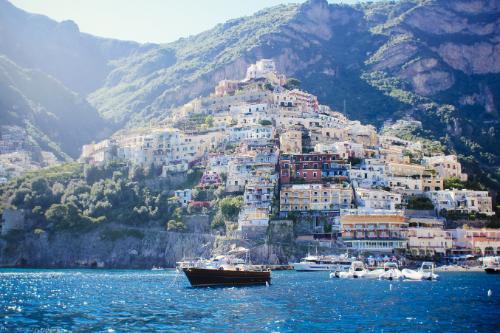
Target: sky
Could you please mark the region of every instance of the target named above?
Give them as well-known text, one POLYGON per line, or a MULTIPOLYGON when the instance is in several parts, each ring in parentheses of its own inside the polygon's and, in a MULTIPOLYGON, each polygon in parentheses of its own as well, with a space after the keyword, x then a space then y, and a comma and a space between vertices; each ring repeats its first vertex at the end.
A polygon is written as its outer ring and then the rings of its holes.
MULTIPOLYGON (((167 43, 172 42, 180 38, 198 34, 228 20, 244 16, 249 16, 262 9, 284 3, 288 4, 294 2, 289 0, 8 0, 15 6, 31 13, 43 14, 57 21, 72 20, 79 26, 81 32, 89 33, 96 36, 136 41, 142 43, 167 43)), ((357 0, 328 0, 329 3, 340 3, 355 4, 357 0)), ((297 3, 303 3, 303 0, 296 0, 297 3)))

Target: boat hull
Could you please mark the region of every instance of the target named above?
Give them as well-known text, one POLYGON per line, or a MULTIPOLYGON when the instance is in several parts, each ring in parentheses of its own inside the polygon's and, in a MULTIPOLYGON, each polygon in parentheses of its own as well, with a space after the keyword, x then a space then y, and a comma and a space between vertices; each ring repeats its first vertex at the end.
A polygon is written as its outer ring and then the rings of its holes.
POLYGON ((486 268, 484 269, 487 274, 500 274, 500 269, 498 268, 494 269, 496 268, 486 268))
POLYGON ((224 270, 220 270, 196 268, 183 268, 183 270, 190 283, 194 287, 226 286, 264 285, 266 285, 266 282, 270 284, 271 280, 271 271, 246 271, 224 270))

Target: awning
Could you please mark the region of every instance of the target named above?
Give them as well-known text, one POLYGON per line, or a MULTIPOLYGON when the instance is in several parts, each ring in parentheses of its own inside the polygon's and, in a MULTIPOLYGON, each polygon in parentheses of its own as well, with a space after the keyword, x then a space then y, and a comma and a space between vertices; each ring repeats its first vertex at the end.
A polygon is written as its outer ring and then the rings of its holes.
POLYGON ((445 249, 441 248, 437 248, 436 247, 435 252, 441 253, 445 253, 445 249))

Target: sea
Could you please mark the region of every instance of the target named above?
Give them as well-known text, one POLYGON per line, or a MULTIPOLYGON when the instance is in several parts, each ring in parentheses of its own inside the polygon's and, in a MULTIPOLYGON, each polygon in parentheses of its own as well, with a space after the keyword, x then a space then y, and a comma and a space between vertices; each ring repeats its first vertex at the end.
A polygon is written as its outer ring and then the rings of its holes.
POLYGON ((330 278, 330 272, 273 271, 271 286, 192 288, 184 275, 174 270, 157 271, 135 270, 67 270, 1 269, 0 274, 0 331, 17 332, 494 332, 500 330, 500 275, 489 275, 483 272, 439 272, 441 281, 390 281, 330 278))

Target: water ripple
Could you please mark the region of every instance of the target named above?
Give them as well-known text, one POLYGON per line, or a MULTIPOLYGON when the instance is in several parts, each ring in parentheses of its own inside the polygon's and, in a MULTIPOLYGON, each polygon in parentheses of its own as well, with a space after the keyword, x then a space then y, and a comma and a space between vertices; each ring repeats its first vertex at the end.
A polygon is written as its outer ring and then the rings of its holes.
POLYGON ((214 288, 191 288, 185 277, 176 280, 176 271, 160 271, 36 270, 0 270, 1 283, 0 290, 0 330, 15 332, 48 331, 148 332, 187 331, 191 332, 212 331, 285 332, 310 331, 338 331, 349 332, 372 331, 397 332, 405 331, 420 332, 490 332, 500 327, 500 276, 488 275, 482 272, 440 272, 443 279, 439 281, 392 281, 330 279, 328 272, 299 273, 293 272, 273 272, 274 284, 268 287, 214 288), (490 288, 494 296, 486 296, 490 288))

